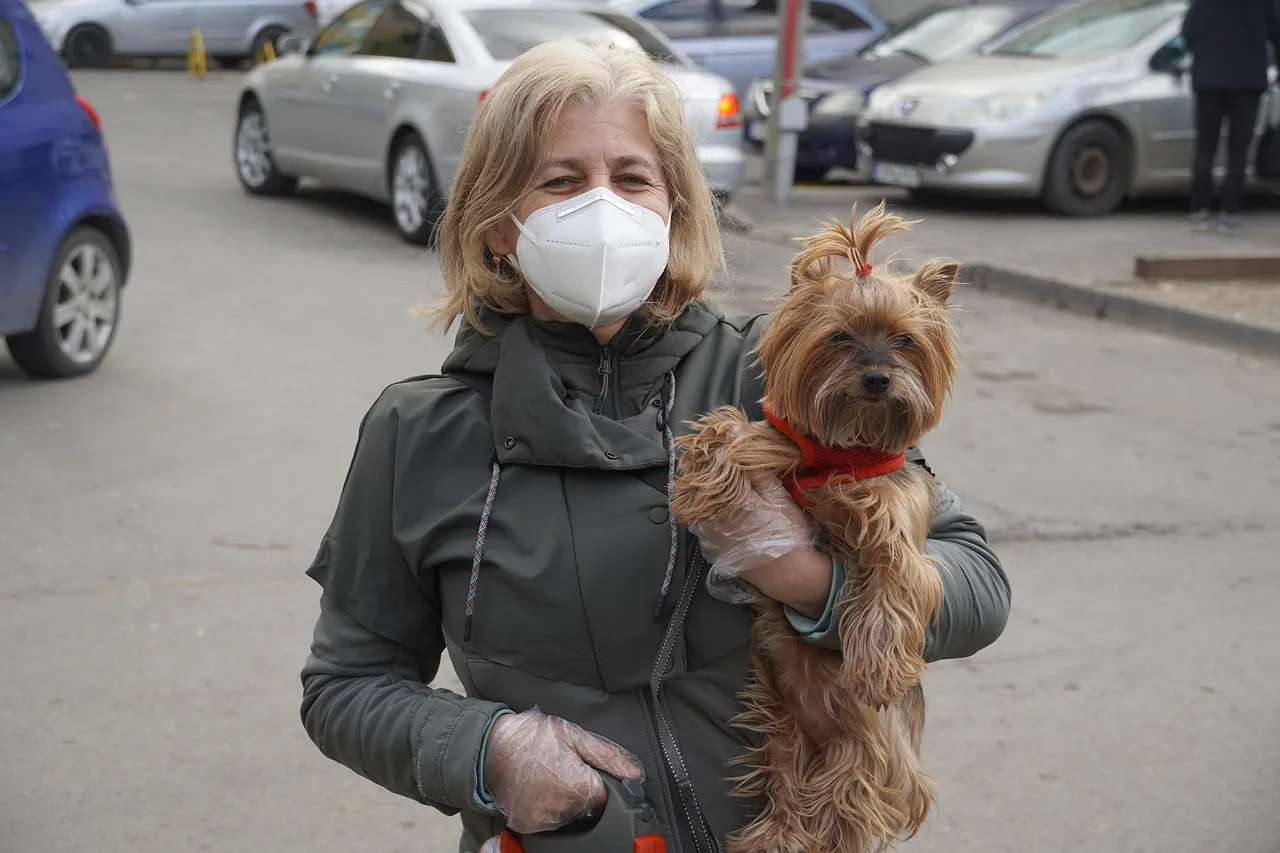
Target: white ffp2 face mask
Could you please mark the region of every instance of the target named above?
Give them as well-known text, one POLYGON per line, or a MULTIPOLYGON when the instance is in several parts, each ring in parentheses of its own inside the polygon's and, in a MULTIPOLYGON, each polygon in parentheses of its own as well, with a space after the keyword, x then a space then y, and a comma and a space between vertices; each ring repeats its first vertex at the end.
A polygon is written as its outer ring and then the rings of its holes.
POLYGON ((656 213, 617 196, 607 188, 596 188, 567 200, 533 211, 522 224, 511 216, 521 233, 514 258, 525 280, 550 308, 570 321, 591 328, 608 325, 628 316, 648 298, 667 266, 669 251, 669 223, 656 213))

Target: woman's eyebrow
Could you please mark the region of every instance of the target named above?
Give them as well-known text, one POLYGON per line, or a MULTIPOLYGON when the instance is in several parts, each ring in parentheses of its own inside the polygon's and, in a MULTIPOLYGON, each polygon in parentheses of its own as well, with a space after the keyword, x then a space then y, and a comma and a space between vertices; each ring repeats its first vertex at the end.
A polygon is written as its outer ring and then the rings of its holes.
POLYGON ((578 157, 574 156, 551 159, 543 163, 541 167, 542 171, 552 168, 561 168, 578 171, 584 171, 583 161, 578 157))
POLYGON ((611 161, 611 166, 616 169, 635 167, 642 167, 651 170, 656 169, 653 163, 647 156, 632 154, 627 155, 621 155, 611 161))

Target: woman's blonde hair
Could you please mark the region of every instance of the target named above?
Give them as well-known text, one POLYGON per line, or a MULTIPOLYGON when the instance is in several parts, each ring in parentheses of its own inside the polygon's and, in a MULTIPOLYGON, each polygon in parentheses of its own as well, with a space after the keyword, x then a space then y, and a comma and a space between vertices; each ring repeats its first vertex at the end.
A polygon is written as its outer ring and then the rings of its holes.
POLYGON ((705 293, 710 279, 724 262, 715 210, 686 121, 683 97, 659 64, 634 50, 562 41, 537 45, 516 59, 482 101, 468 131, 436 243, 447 295, 430 312, 446 327, 461 314, 476 329, 484 331, 477 312, 480 305, 505 314, 529 311, 524 281, 510 264, 494 258, 486 243, 487 231, 504 222, 529 190, 546 156, 560 115, 570 105, 602 106, 614 102, 634 103, 646 117, 672 204, 669 263, 643 310, 654 321, 670 321, 705 293))

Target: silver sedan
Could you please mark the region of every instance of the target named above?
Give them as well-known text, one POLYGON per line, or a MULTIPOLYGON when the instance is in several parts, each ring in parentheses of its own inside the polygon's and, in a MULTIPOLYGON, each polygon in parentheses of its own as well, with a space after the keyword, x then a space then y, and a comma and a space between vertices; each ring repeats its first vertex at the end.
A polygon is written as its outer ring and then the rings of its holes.
POLYGON ((535 45, 561 38, 626 45, 658 59, 686 96, 689 121, 699 141, 699 157, 712 191, 726 201, 742 182, 741 114, 730 81, 692 66, 660 33, 634 18, 586 0, 360 0, 311 39, 285 39, 286 55, 249 73, 239 101, 234 150, 237 176, 250 194, 277 195, 293 191, 302 176, 392 204, 394 226, 408 242, 427 244, 446 200, 467 127, 484 95, 514 58, 535 45))

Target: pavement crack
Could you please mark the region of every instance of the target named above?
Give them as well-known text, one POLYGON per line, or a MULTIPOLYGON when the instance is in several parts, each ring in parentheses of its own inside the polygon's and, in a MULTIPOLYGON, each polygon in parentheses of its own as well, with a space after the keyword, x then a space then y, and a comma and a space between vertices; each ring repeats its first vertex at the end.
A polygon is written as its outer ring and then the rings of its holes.
POLYGON ((1081 543, 1119 541, 1138 538, 1216 538, 1247 533, 1265 532, 1277 528, 1260 522, 1221 519, 1184 521, 1171 523, 1159 523, 1138 521, 1117 525, 1102 525, 1087 527, 1044 527, 1031 524, 1014 525, 988 532, 988 540, 993 544, 1035 542, 1052 543, 1081 543))

